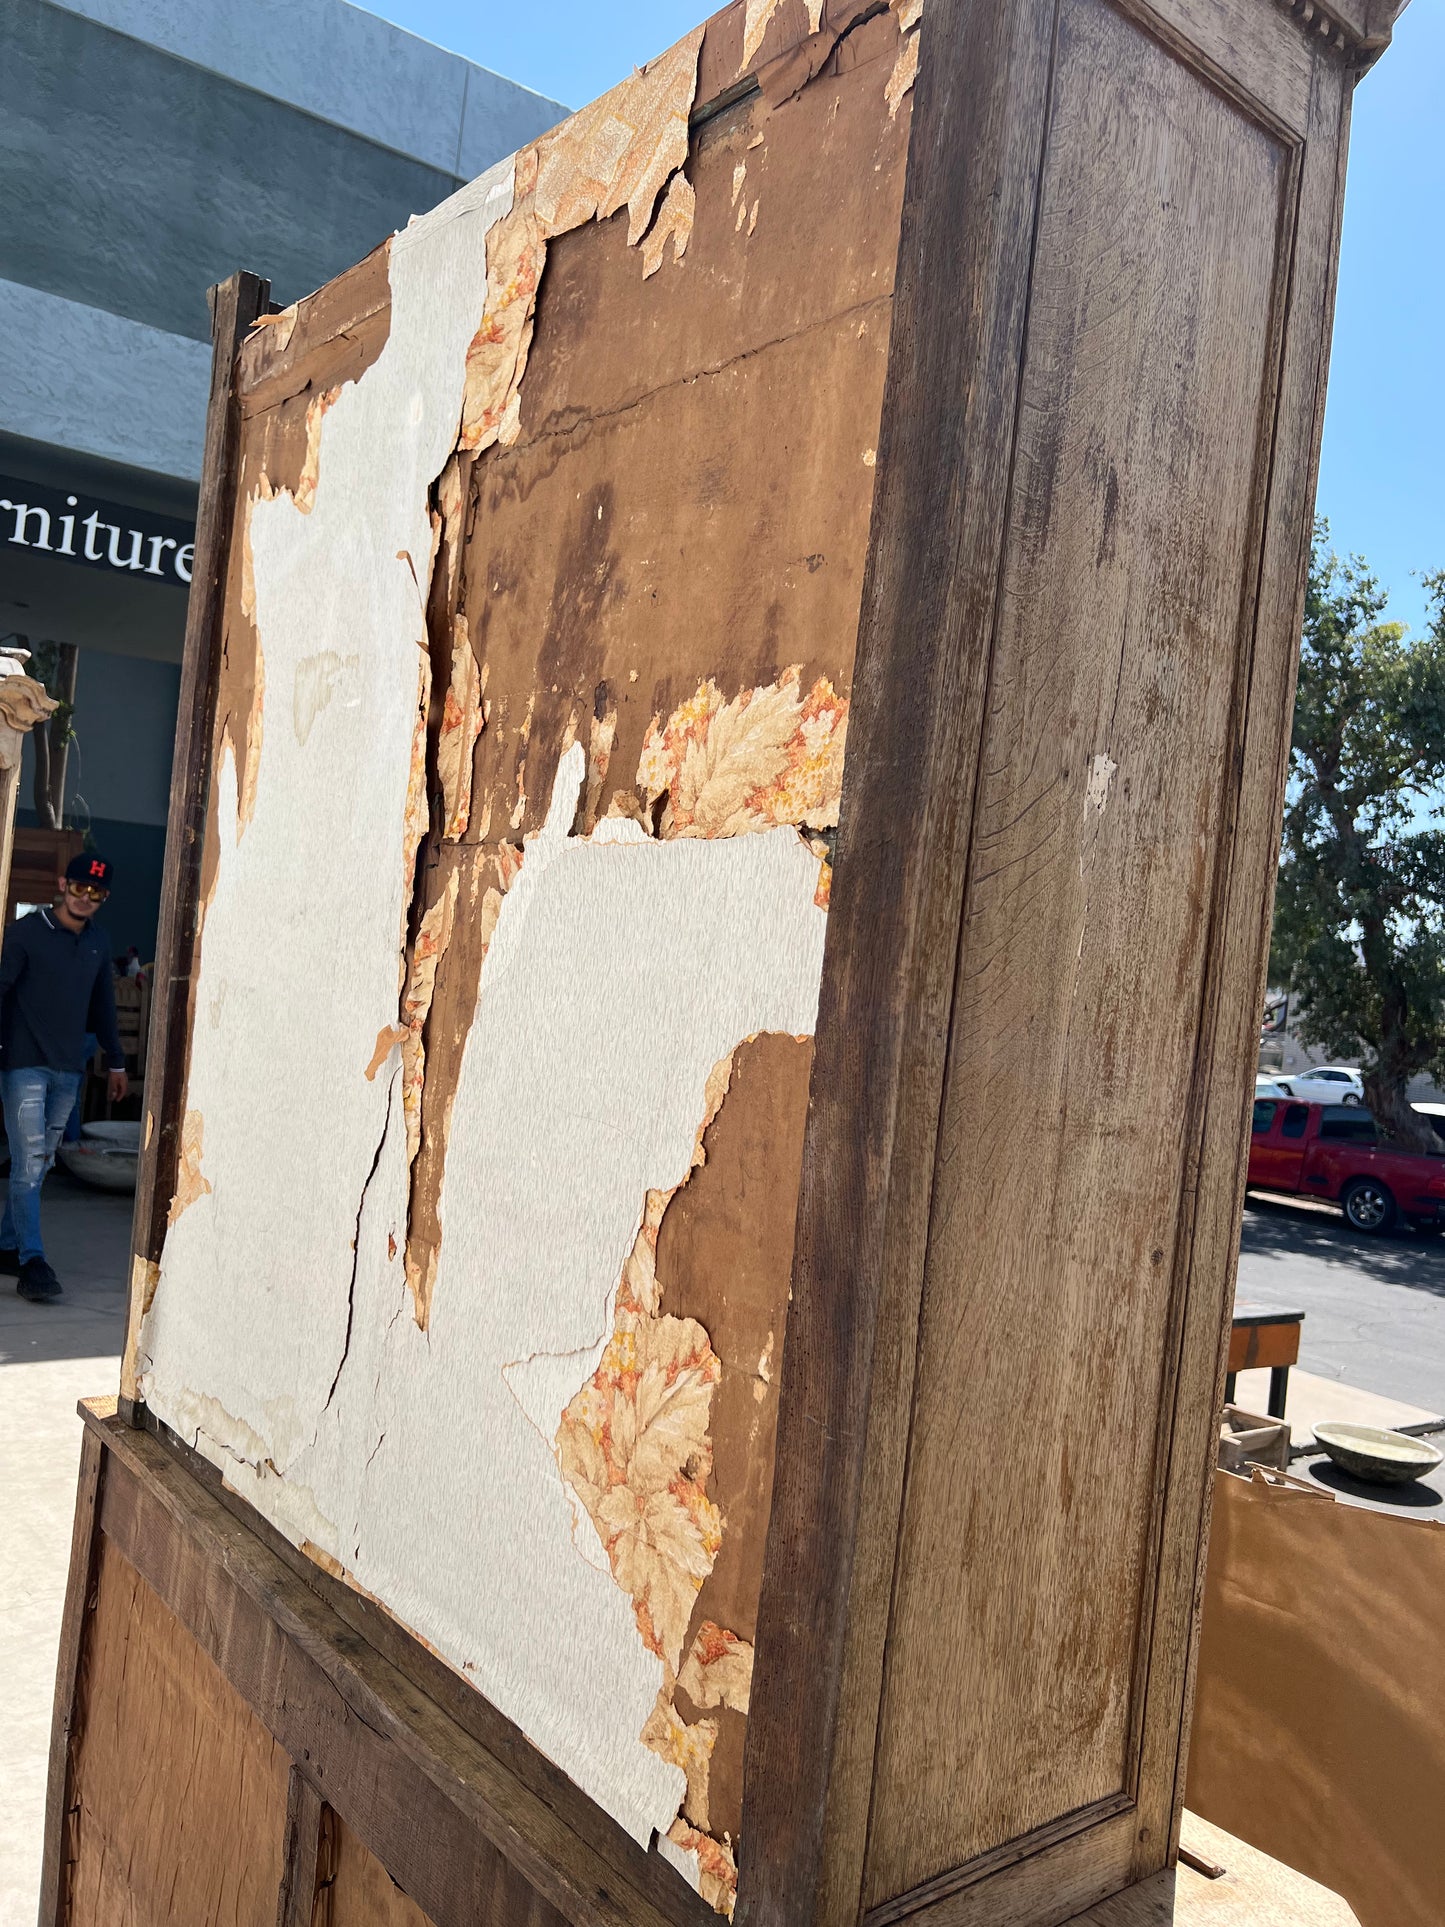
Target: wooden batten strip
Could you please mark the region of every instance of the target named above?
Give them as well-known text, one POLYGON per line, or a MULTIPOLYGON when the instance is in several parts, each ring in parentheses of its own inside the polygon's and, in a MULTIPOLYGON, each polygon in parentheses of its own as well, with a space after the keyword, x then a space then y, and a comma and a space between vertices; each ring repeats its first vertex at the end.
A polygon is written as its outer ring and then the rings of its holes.
MULTIPOLYGON (((225 587, 236 519, 240 417, 233 380, 238 347, 258 316, 270 310, 270 283, 241 271, 211 291, 213 359, 196 530, 195 559, 188 607, 166 837, 167 859, 161 900, 147 1069, 145 1115, 132 1238, 132 1294, 142 1293, 146 1265, 158 1264, 177 1174, 190 1023, 190 989, 196 954, 201 863, 212 770, 215 709, 219 683, 225 587)), ((129 1414, 134 1398, 134 1344, 139 1325, 138 1306, 133 1303, 122 1380, 123 1405, 129 1414)))
POLYGON ((312 1927, 321 1840, 323 1801, 312 1783, 293 1762, 289 1776, 284 1851, 284 1865, 277 1909, 277 1927, 312 1927))

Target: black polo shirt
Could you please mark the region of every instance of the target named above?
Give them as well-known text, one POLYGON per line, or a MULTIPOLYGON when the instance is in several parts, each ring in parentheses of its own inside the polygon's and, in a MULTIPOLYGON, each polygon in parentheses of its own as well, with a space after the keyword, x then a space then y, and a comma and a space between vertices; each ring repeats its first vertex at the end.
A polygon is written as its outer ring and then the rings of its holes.
POLYGON ((106 935, 92 921, 78 932, 67 930, 48 907, 28 914, 7 928, 0 951, 0 1070, 39 1067, 72 1072, 84 1069, 86 1031, 96 1034, 111 1069, 125 1068, 114 1003, 112 960, 106 935))

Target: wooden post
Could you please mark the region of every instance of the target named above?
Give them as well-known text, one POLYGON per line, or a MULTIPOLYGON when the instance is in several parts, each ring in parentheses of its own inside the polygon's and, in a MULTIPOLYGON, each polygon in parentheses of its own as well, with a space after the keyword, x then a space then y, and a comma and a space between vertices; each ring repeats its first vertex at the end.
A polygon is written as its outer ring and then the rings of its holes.
POLYGON ((146 1063, 145 1118, 133 1221, 131 1319, 122 1374, 121 1412, 135 1417, 134 1345, 137 1308, 143 1295, 135 1281, 146 1265, 158 1263, 176 1172, 180 1125, 178 1107, 185 1080, 191 973, 194 965, 201 861, 211 776, 215 706, 222 643, 224 594, 233 536, 238 475, 239 412, 232 387, 236 350, 257 319, 270 310, 270 282, 242 270, 211 290, 213 360, 169 802, 165 863, 146 1063))

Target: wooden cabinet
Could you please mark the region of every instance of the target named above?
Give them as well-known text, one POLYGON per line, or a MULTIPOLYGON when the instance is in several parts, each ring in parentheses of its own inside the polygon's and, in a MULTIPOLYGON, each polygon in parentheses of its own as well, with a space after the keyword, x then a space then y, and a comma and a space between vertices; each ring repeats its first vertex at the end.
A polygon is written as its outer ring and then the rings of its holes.
POLYGON ((186 1675, 224 1699, 226 1742, 291 1762, 262 1819, 288 1920, 371 1917, 452 1921, 701 1922, 716 1908, 753 1927, 1052 1927, 1155 1875, 1173 1856, 1324 381, 1350 91, 1399 9, 1252 0, 740 0, 667 55, 282 316, 250 276, 222 289, 162 935, 132 1309, 120 1416, 90 1416, 95 1538, 79 1536, 52 1792, 52 1917, 91 1919, 62 1874, 111 1821, 88 1754, 119 1636, 96 1617, 133 1582, 158 1594, 186 1675))

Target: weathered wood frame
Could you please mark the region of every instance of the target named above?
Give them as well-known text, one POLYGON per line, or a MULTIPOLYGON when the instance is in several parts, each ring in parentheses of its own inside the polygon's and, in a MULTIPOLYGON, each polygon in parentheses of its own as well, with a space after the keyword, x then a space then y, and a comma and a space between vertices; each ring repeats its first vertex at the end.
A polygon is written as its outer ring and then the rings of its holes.
MULTIPOLYGON (((789 1807, 756 1798, 743 1848, 739 1920, 850 1923, 859 1915, 894 1552, 902 1499, 933 1176, 988 662, 1007 526, 1011 463, 1058 8, 1051 0, 997 8, 963 3, 932 15, 935 55, 919 75, 873 533, 855 685, 855 746, 847 767, 781 1405, 776 1481, 759 1643, 759 1697, 771 1716, 749 1728, 748 1786, 791 1785, 789 1807), (905 714, 885 693, 903 679, 919 697, 905 714)), ((1206 1010, 1187 1113, 1195 1170, 1193 1220, 1175 1255, 1174 1394, 1161 1443, 1154 1604, 1139 1632, 1134 1784, 867 1916, 1008 1927, 1063 1920, 1167 1862, 1177 1844, 1215 1428, 1228 1338, 1245 1147, 1239 1125, 1266 965, 1298 632, 1323 405, 1352 73, 1346 61, 1368 51, 1338 23, 1309 43, 1308 86, 1290 88, 1268 59, 1269 32, 1284 20, 1251 5, 1122 0, 1121 8, 1291 147, 1295 163, 1276 315, 1277 356, 1267 466, 1257 477, 1257 583, 1235 708, 1234 805, 1216 870, 1206 1010)))
MULTIPOLYGON (((890 358, 800 1210, 747 1774, 739 1922, 839 1926, 859 1919, 931 1215, 982 732, 1010 517, 1019 402, 1061 0, 931 0, 915 108, 890 358)), ((1169 1396, 1161 1414, 1150 1597, 1138 1627, 1131 1778, 1118 1792, 871 1911, 868 1920, 1049 1927, 1169 1863, 1177 1837, 1218 1399, 1224 1370, 1244 1155, 1238 1125, 1267 948, 1297 631, 1322 410, 1351 80, 1388 40, 1394 0, 1325 9, 1279 0, 1112 0, 1113 6, 1288 147, 1293 161, 1275 297, 1270 415, 1254 491, 1254 572, 1240 631, 1229 808, 1213 869, 1206 991, 1186 1114, 1188 1207, 1173 1263, 1169 1396)), ((705 1917, 688 1890, 639 1851, 489 1708, 383 1614, 296 1555, 173 1443, 126 1430, 148 1420, 123 1384, 120 1420, 90 1412, 52 1752, 44 1922, 59 1921, 67 1744, 95 1532, 107 1531, 292 1752, 291 1851, 277 1919, 305 1919, 322 1800, 330 1800, 441 1927, 463 1917, 512 1921, 527 1890, 549 1919, 680 1923, 705 1917), (372 1767, 285 1719, 330 1697, 391 1739, 372 1767), (250 1630, 222 1635, 201 1602, 207 1586, 224 1589, 250 1630), (396 1814, 426 1784, 430 1861, 396 1814), (360 1808, 355 1788, 373 1771, 394 1788, 383 1807, 360 1808), (255 1654, 277 1641, 277 1674, 255 1654)), ((133 1326, 162 1240, 174 1183, 227 563, 236 483, 235 348, 268 303, 265 283, 239 275, 216 292, 216 353, 172 795, 146 1137, 136 1212, 133 1326)))
POLYGON ((188 603, 166 834, 167 859, 161 897, 147 1062, 145 1118, 133 1227, 130 1323, 121 1390, 122 1410, 132 1413, 135 1387, 130 1378, 134 1335, 147 1300, 146 1265, 158 1262, 176 1181, 200 906, 200 870, 213 758, 214 721, 221 664, 223 604, 235 517, 241 423, 234 381, 235 357, 242 341, 260 317, 273 310, 269 282, 242 270, 210 291, 213 359, 207 411, 192 583, 188 603))

